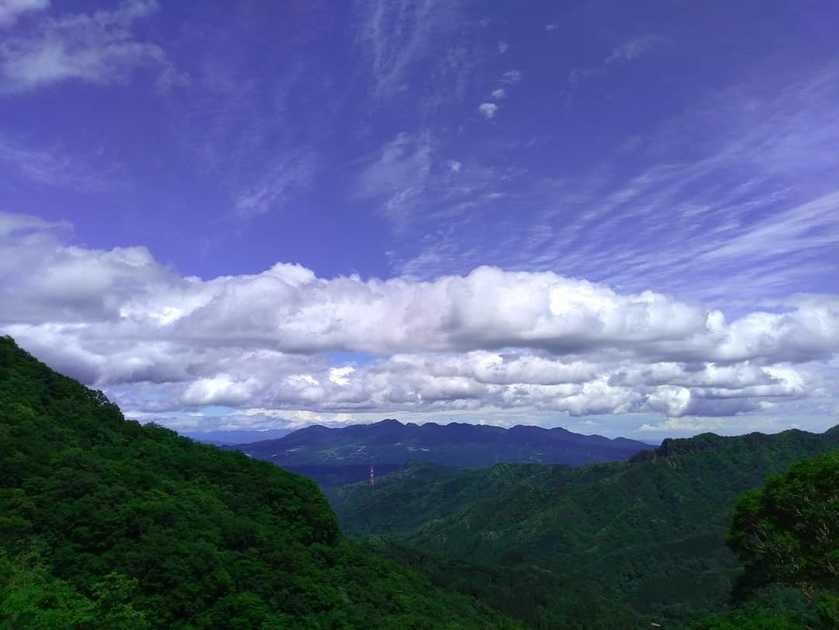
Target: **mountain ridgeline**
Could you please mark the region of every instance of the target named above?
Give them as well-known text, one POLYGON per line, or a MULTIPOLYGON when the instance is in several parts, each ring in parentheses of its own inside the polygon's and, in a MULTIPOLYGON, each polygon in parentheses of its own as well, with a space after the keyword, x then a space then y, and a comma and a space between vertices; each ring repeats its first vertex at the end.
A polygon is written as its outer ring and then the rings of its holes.
POLYGON ((374 489, 362 484, 326 489, 344 531, 372 541, 380 551, 427 571, 439 584, 478 596, 537 627, 638 627, 652 623, 682 626, 697 615, 724 607, 742 569, 725 541, 738 495, 763 484, 770 476, 785 472, 794 462, 839 448, 839 426, 821 435, 792 430, 773 435, 755 434, 733 437, 706 434, 688 439, 666 440, 659 448, 638 454, 629 461, 580 467, 503 464, 480 470, 460 470, 420 462, 379 480, 374 489))
POLYGON ((547 429, 533 426, 516 426, 509 429, 494 426, 453 423, 442 425, 431 422, 420 425, 389 419, 377 423, 336 428, 313 426, 296 431, 279 439, 234 446, 254 458, 271 462, 286 469, 311 477, 325 487, 366 479, 371 463, 379 475, 395 471, 414 461, 466 468, 486 467, 499 463, 534 463, 578 466, 593 463, 625 460, 651 445, 624 438, 611 439, 596 435, 582 435, 560 428, 547 429))
POLYGON ((484 628, 517 626, 468 597, 442 591, 417 573, 366 551, 343 537, 328 503, 312 481, 234 452, 200 444, 165 429, 125 420, 119 409, 101 394, 54 372, 16 346, 12 338, 0 338, 0 628, 314 628, 484 628))

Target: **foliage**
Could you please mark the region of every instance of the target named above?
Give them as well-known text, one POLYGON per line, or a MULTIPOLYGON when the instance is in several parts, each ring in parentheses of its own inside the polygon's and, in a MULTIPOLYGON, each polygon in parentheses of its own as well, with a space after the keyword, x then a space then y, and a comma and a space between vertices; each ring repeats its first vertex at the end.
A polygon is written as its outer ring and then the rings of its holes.
POLYGON ((570 610, 581 627, 631 627, 652 622, 685 624, 699 615, 724 608, 741 568, 724 541, 738 495, 788 468, 793 462, 839 447, 839 432, 835 429, 820 436, 793 430, 771 436, 755 434, 733 438, 705 435, 692 440, 673 440, 631 462, 602 464, 575 469, 558 466, 526 465, 499 465, 489 469, 466 471, 419 464, 380 479, 374 489, 360 484, 329 490, 329 496, 344 530, 361 537, 386 537, 385 549, 393 557, 403 560, 405 547, 416 555, 410 565, 425 569, 441 585, 471 584, 465 591, 497 604, 505 611, 531 623, 553 617, 567 623, 570 610), (493 584, 512 575, 529 577, 510 581, 511 597, 499 597, 493 584), (564 593, 549 599, 545 605, 530 598, 532 592, 564 593), (436 569, 440 562, 457 565, 448 571, 436 569), (635 621, 626 623, 627 610, 635 621), (596 604, 605 599, 610 606, 596 604))
POLYGON ((769 583, 783 583, 799 586, 805 589, 828 588, 839 590, 839 450, 795 465, 785 475, 771 479, 763 489, 748 493, 738 502, 728 542, 746 568, 744 579, 746 588, 769 583))
POLYGON ((745 493, 738 502, 727 541, 745 566, 737 594, 740 605, 728 612, 707 618, 695 627, 704 630, 725 630, 736 628, 839 628, 839 476, 839 451, 835 451, 796 464, 784 475, 770 479, 762 489, 745 493))
POLYGON ((8 627, 94 627, 107 621, 106 627, 231 628, 438 628, 442 619, 457 628, 510 627, 506 621, 467 597, 435 589, 426 578, 370 553, 341 537, 333 512, 313 482, 237 453, 195 443, 163 428, 127 421, 106 397, 52 371, 18 348, 10 338, 0 338, 0 537, 2 593, 0 623, 8 627))

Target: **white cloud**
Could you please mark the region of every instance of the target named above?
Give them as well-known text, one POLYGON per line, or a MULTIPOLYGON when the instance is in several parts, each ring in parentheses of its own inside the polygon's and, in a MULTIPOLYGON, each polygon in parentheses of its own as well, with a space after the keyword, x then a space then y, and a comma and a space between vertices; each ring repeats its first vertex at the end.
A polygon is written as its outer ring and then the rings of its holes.
POLYGON ((349 378, 356 369, 351 366, 344 366, 346 367, 334 368, 329 369, 329 381, 337 385, 344 386, 348 385, 350 382, 349 378))
POLYGON ((491 97, 495 100, 501 100, 507 97, 506 90, 503 88, 499 88, 491 91, 491 97))
POLYGON ((544 29, 549 32, 554 31, 558 29, 558 25, 554 23, 550 23, 545 25, 544 29))
POLYGON ((62 222, 50 222, 34 216, 28 215, 0 212, 0 238, 8 237, 14 234, 20 234, 32 231, 42 233, 49 230, 58 229, 66 229, 70 227, 68 223, 62 222))
POLYGON ((522 72, 516 69, 505 72, 502 76, 501 81, 507 85, 511 85, 519 82, 522 78, 522 72))
POLYGON ((605 64, 623 63, 632 62, 664 42, 663 38, 653 35, 647 35, 627 41, 613 49, 612 53, 604 60, 605 64))
POLYGON ((148 16, 158 9, 155 0, 128 0, 114 10, 44 18, 33 32, 0 40, 0 91, 8 93, 24 92, 67 80, 76 80, 96 84, 107 84, 125 81, 135 69, 145 66, 160 68, 167 84, 178 83, 171 78, 177 74, 159 45, 137 39, 132 30, 134 21, 148 16))
POLYGON ((28 13, 39 11, 48 8, 50 4, 50 0, 0 0, 0 28, 8 26, 14 25, 20 17, 28 13))
POLYGON ((481 114, 487 119, 492 119, 498 111, 499 107, 496 103, 484 102, 479 105, 478 109, 481 114))
POLYGON ((181 398, 181 402, 188 405, 239 405, 247 402, 253 395, 258 387, 258 382, 254 379, 237 380, 226 374, 220 374, 212 378, 204 378, 196 380, 189 385, 181 398))
MULTIPOLYGON (((62 225, 20 215, 0 215, 0 328, 53 366, 114 393, 127 408, 148 413, 208 405, 274 410, 279 414, 302 409, 327 414, 517 411, 577 415, 639 413, 669 418, 747 415, 814 397, 836 395, 821 375, 839 350, 839 296, 810 296, 788 303, 785 312, 752 312, 728 322, 721 312, 652 292, 618 293, 608 287, 550 273, 512 272, 484 266, 465 276, 445 276, 425 282, 402 278, 365 281, 355 276, 325 279, 298 265, 279 264, 261 273, 203 280, 181 276, 159 264, 145 248, 85 249, 64 244, 62 225), (368 353, 369 360, 359 365, 332 365, 327 353, 333 351, 368 353)), ((649 432, 667 427, 649 421, 649 432)))
POLYGON ((503 41, 499 41, 498 44, 498 48, 499 54, 503 54, 506 53, 509 48, 509 44, 507 42, 503 41))

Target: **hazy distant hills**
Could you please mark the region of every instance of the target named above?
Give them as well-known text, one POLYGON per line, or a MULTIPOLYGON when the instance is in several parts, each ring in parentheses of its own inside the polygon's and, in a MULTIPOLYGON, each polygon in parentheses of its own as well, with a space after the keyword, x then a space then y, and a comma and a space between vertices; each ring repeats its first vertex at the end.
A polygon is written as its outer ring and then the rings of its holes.
POLYGON ((576 466, 593 463, 625 460, 642 450, 651 448, 648 444, 624 438, 611 439, 596 435, 582 435, 560 428, 547 429, 534 426, 518 426, 508 429, 493 426, 453 423, 442 425, 435 423, 417 424, 388 419, 377 423, 336 428, 313 426, 296 431, 279 439, 238 445, 234 447, 251 456, 309 476, 326 485, 349 482, 364 479, 371 463, 379 475, 401 468, 411 460, 467 468, 487 467, 497 463, 537 463, 576 466))
POLYGON ((252 443, 259 441, 276 439, 284 436, 288 434, 289 430, 219 430, 217 431, 179 431, 179 433, 194 440, 204 443, 216 445, 228 445, 252 443))
POLYGON ((531 623, 552 618, 555 627, 634 627, 642 621, 683 620, 694 614, 724 605, 740 568, 724 540, 735 501, 742 492, 762 485, 769 476, 785 472, 792 463, 839 447, 839 425, 821 435, 794 430, 771 435, 757 433, 729 438, 706 433, 689 439, 672 439, 627 461, 579 467, 503 464, 480 470, 464 470, 417 463, 380 480, 373 489, 362 483, 329 489, 329 497, 345 532, 397 542, 389 551, 393 557, 425 569, 446 587, 462 588, 531 623))

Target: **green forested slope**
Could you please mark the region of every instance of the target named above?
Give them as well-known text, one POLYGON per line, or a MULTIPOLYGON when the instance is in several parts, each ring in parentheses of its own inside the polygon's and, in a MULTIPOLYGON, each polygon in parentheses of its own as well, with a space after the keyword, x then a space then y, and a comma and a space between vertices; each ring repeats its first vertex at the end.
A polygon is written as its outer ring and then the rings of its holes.
MULTIPOLYGON (((431 566, 430 574, 443 577, 434 562, 477 564, 481 570, 543 572, 543 581, 583 588, 633 612, 638 623, 647 620, 684 620, 699 611, 716 609, 726 601, 740 569, 724 540, 738 494, 762 484, 768 476, 784 472, 793 462, 839 447, 839 428, 820 435, 792 431, 770 436, 756 434, 732 438, 704 435, 688 440, 667 440, 662 447, 630 462, 596 465, 578 469, 535 465, 502 465, 474 472, 416 465, 400 473, 382 478, 373 490, 361 484, 338 489, 329 496, 346 531, 364 536, 386 536, 392 555, 431 566), (416 551, 435 556, 437 560, 422 560, 416 551)), ((561 617, 568 602, 546 600, 536 618, 544 618, 548 612, 561 617)), ((532 620, 523 597, 512 597, 507 610, 532 620)), ((595 627, 595 618, 580 627, 595 627)))
POLYGON ((433 588, 427 579, 369 553, 341 537, 335 516, 313 482, 236 453, 194 443, 167 430, 127 421, 104 396, 52 371, 18 348, 10 338, 0 338, 0 628, 120 627, 343 628, 359 627, 478 628, 507 626, 470 599, 433 588))

